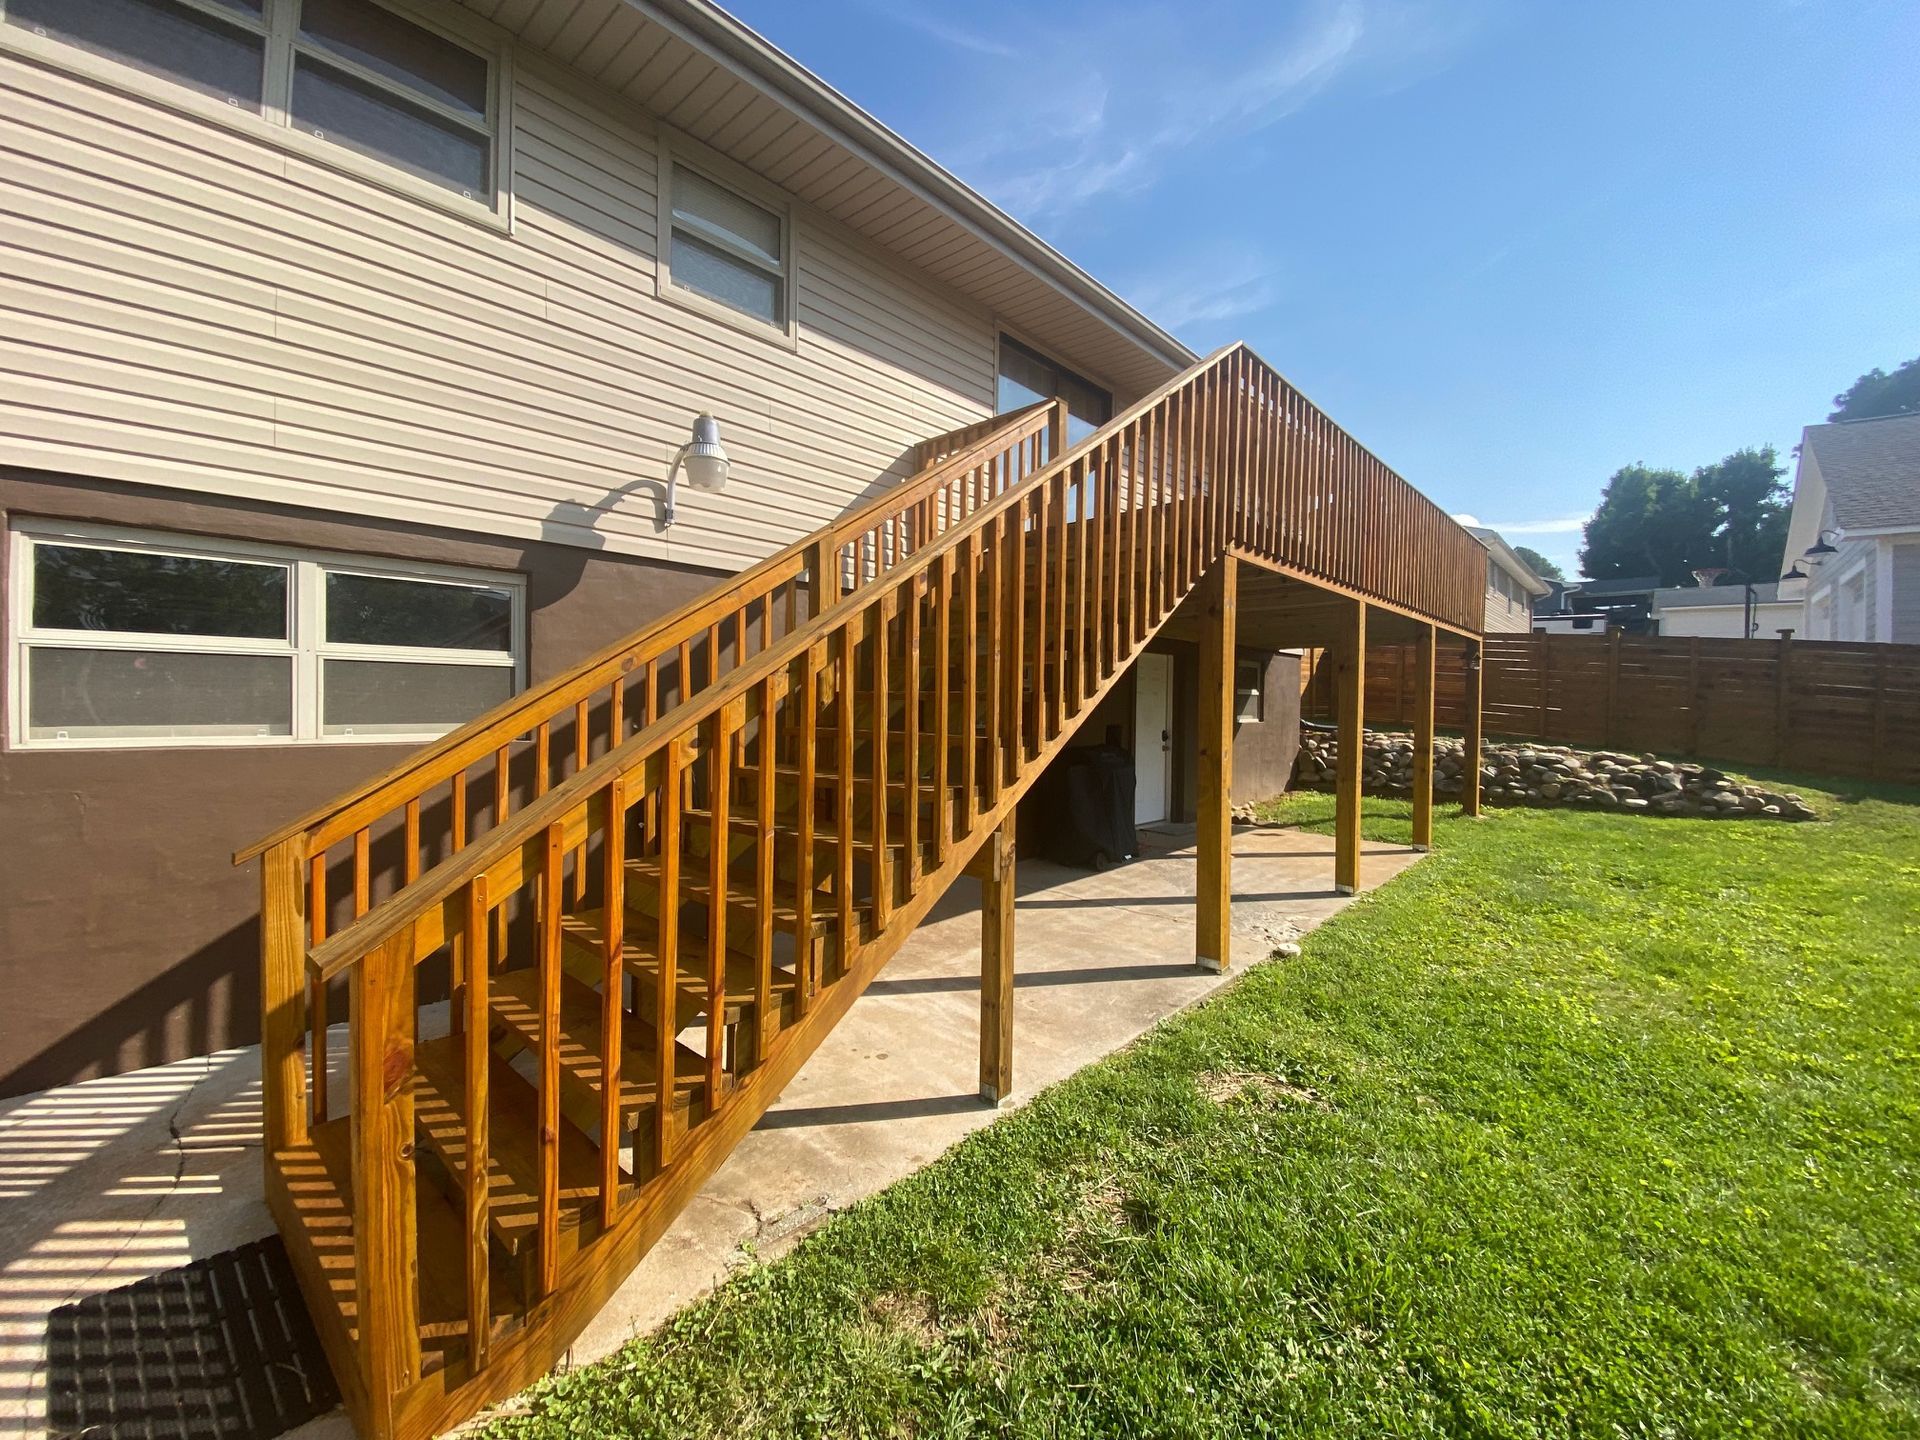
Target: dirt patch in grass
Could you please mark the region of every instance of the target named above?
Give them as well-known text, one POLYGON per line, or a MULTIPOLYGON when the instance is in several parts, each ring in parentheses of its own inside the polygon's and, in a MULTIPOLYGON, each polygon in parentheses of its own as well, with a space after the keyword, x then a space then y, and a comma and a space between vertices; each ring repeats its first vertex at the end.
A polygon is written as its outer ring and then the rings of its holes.
POLYGON ((1258 1071, 1206 1071, 1195 1078, 1202 1096, 1216 1105, 1244 1105, 1267 1110, 1306 1108, 1330 1111, 1334 1108, 1318 1090, 1258 1071))
POLYGON ((932 1301, 924 1295, 887 1292, 873 1298, 867 1305, 868 1314, 876 1325, 923 1348, 930 1348, 942 1340, 944 1333, 937 1310, 932 1301))

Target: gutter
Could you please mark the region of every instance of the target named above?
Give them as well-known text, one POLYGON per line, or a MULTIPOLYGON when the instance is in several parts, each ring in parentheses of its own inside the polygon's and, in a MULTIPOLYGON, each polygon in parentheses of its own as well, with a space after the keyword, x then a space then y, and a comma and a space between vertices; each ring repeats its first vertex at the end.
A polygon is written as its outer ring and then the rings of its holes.
POLYGON ((864 161, 1003 253, 1007 253, 1059 293, 1089 311, 1173 371, 1189 369, 1200 356, 907 141, 708 0, 626 0, 630 4, 740 77, 765 91, 864 161))

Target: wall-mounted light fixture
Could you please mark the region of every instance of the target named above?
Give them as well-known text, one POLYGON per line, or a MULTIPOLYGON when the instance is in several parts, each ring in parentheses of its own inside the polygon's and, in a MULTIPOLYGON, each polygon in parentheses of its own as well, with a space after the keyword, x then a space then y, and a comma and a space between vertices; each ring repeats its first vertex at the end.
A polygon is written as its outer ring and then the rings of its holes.
POLYGON ((693 421, 691 440, 675 454, 669 473, 664 510, 664 526, 672 526, 676 520, 675 487, 679 472, 684 468, 689 483, 696 491, 717 492, 724 489, 730 470, 730 460, 721 443, 717 421, 709 414, 702 414, 693 421))
POLYGON ((1842 532, 1836 529, 1820 530, 1815 544, 1804 551, 1804 558, 1818 561, 1837 553, 1837 547, 1828 541, 1829 536, 1839 537, 1842 532))
POLYGON ((1782 582, 1797 581, 1803 581, 1810 578, 1808 573, 1797 560, 1792 568, 1781 576, 1782 582))

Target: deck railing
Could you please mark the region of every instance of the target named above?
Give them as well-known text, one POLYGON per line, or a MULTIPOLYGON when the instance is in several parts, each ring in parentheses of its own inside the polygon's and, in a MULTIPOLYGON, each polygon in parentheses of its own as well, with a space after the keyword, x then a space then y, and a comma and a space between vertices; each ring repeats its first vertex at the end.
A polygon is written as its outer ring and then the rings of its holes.
MULTIPOLYGON (((530 1142, 539 1154, 522 1345, 557 1341, 555 1313, 581 1321, 782 1087, 904 935, 1009 815, 1026 787, 1220 556, 1231 548, 1308 579, 1460 629, 1477 630, 1484 557, 1476 541, 1342 432, 1249 350, 1236 345, 1201 363, 1064 454, 1044 410, 976 442, 874 512, 811 537, 761 569, 751 601, 771 609, 804 575, 836 577, 749 647, 750 607, 738 583, 544 690, 532 706, 436 747, 438 758, 266 841, 266 1079, 271 1193, 310 1129, 300 1094, 304 982, 351 976, 353 1306, 357 1370, 373 1395, 405 1393, 423 1377, 423 1336, 465 1335, 437 1371, 439 1395, 418 1414, 440 1424, 527 1374, 527 1355, 494 1372, 499 1298, 490 1288, 488 1185, 465 1185, 459 1316, 427 1315, 416 1238, 416 1112, 417 968, 444 960, 453 983, 452 1025, 485 1034, 491 986, 511 953, 531 962, 521 1033, 539 1078, 530 1142), (649 697, 635 734, 617 724, 604 751, 461 845, 378 904, 365 905, 366 828, 400 804, 414 861, 423 776, 457 777, 501 740, 609 686, 616 718, 626 677, 644 669, 649 697), (563 1091, 583 1075, 597 1088, 599 1146, 588 1221, 562 1226, 584 1182, 562 1177, 563 1091), (314 859, 342 839, 354 842, 357 917, 330 936, 304 921, 314 859), (658 705, 651 678, 664 651, 685 668, 688 643, 726 622, 740 650, 670 706, 658 705), (563 1012, 563 980, 587 966, 597 984, 588 1039, 563 1012), (682 933, 686 908, 705 905, 699 934, 682 933), (633 1132, 628 1168, 610 1138, 633 1132), (1012 483, 975 479, 990 460, 1012 483), (636 948, 648 984, 633 989, 636 948)), ((459 1167, 488 1174, 491 1063, 486 1043, 469 1043, 455 1105, 459 1167)))

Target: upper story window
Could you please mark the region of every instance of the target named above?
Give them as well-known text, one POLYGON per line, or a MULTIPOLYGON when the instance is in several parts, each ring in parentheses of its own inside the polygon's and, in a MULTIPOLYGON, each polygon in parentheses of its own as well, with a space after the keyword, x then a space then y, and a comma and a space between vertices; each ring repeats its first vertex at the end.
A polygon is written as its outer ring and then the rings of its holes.
POLYGON ((428 740, 511 697, 524 670, 523 588, 517 577, 54 522, 25 522, 15 528, 8 625, 13 743, 32 746, 279 742, 326 739, 428 740))
POLYGON ((676 161, 669 164, 669 217, 666 266, 670 284, 784 331, 788 325, 789 250, 787 216, 753 201, 676 161))
POLYGON ((498 121, 494 64, 487 54, 369 0, 0 0, 5 25, 131 66, 274 124, 391 166, 437 189, 492 208, 497 182, 498 121))
POLYGON ((1008 413, 1042 400, 1061 399, 1068 405, 1068 445, 1077 444, 1113 418, 1112 393, 1003 334, 999 342, 999 368, 996 399, 996 413, 1008 413))

